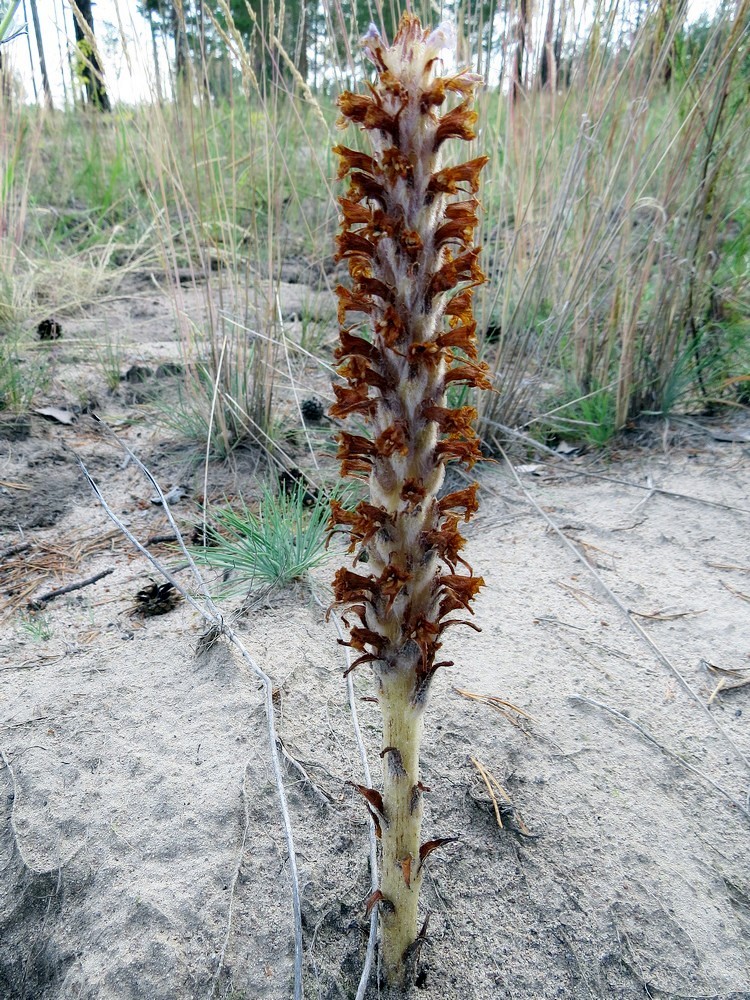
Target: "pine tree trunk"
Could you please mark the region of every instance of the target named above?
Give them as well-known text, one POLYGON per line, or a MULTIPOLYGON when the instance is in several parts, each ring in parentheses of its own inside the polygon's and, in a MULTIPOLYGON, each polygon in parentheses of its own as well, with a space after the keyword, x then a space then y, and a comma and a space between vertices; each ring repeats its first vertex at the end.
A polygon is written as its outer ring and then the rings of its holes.
POLYGON ((92 8, 92 0, 70 0, 73 10, 76 45, 79 53, 79 71, 84 88, 86 103, 97 111, 111 112, 111 104, 104 83, 103 73, 95 38, 92 8))
POLYGON ((47 71, 41 32, 36 0, 30 0, 30 5, 39 61, 46 106, 50 109, 53 107, 52 97, 49 79, 47 71))

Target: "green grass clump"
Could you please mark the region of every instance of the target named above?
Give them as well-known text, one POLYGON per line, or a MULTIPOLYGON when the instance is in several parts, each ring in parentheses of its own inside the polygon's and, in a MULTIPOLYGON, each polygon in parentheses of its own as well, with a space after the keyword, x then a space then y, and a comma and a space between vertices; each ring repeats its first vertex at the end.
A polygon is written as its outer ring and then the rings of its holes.
POLYGON ((20 614, 19 624, 24 633, 34 642, 47 642, 52 636, 52 628, 47 616, 41 613, 33 612, 20 614))
POLYGON ((594 388, 590 393, 584 393, 576 386, 565 392, 565 400, 554 407, 549 415, 541 417, 538 423, 545 430, 545 436, 558 437, 573 441, 580 441, 596 447, 603 447, 614 437, 618 429, 615 418, 615 394, 613 384, 594 388))
POLYGON ((0 410, 16 414, 21 413, 29 409, 37 393, 49 383, 49 373, 47 365, 41 362, 25 360, 22 356, 17 343, 10 341, 0 343, 0 410))
POLYGON ((225 597, 244 592, 260 584, 282 587, 302 578, 324 559, 330 509, 328 499, 319 498, 309 507, 305 506, 305 488, 300 486, 288 492, 283 488, 276 494, 265 488, 256 514, 242 501, 239 510, 228 508, 214 510, 211 515, 214 525, 207 528, 211 545, 197 550, 197 558, 204 564, 234 577, 221 588, 225 597))

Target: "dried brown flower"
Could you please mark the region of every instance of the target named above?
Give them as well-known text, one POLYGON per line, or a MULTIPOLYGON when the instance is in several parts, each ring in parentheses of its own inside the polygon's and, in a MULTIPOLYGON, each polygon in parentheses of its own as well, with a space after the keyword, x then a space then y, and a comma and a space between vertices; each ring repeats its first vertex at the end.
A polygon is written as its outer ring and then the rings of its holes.
POLYGON ((342 420, 355 414, 369 433, 341 432, 338 451, 342 475, 368 479, 370 497, 351 512, 334 502, 330 529, 349 533, 349 549, 367 562, 367 575, 340 568, 334 579, 334 599, 361 623, 350 628, 348 644, 360 654, 353 665, 372 665, 384 719, 383 794, 366 789, 370 807, 378 794, 377 817, 383 844, 383 883, 378 895, 383 929, 383 959, 387 978, 395 983, 403 976, 406 952, 416 939, 417 900, 425 857, 445 838, 419 845, 423 787, 419 779, 419 734, 431 677, 447 661, 436 661, 443 630, 457 622, 452 612, 466 612, 483 583, 459 555, 465 544, 458 525, 477 510, 477 484, 437 499, 448 462, 457 461, 471 468, 481 457, 473 406, 449 407, 445 392, 453 383, 480 389, 491 388, 489 369, 477 359, 476 326, 472 316, 472 289, 485 280, 473 240, 477 224, 479 176, 488 157, 480 156, 453 166, 441 165, 442 150, 450 140, 474 140, 477 116, 471 104, 480 78, 468 72, 444 74, 441 52, 450 42, 448 29, 424 30, 416 17, 406 14, 390 47, 373 27, 362 43, 378 75, 368 94, 343 93, 338 102, 341 128, 354 123, 367 133, 371 149, 367 154, 338 144, 339 178, 348 178, 348 189, 339 202, 342 214, 336 257, 349 263, 350 287, 338 287, 340 334, 336 355, 340 378, 331 415, 342 420), (459 96, 459 103, 444 110, 450 94, 459 96), (367 335, 350 325, 366 323, 367 335))

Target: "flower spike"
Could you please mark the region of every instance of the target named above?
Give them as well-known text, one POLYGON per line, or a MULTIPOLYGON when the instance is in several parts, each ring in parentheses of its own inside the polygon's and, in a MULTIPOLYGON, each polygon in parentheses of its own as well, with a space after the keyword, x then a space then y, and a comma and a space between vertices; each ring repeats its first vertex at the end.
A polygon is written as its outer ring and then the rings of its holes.
POLYGON ((466 613, 483 582, 460 555, 465 543, 458 526, 477 511, 477 483, 437 499, 449 461, 471 467, 482 458, 474 426, 477 411, 471 406, 451 407, 445 393, 452 384, 491 389, 490 371, 477 357, 476 325, 472 313, 472 289, 485 281, 473 237, 479 222, 477 193, 486 155, 446 167, 441 158, 453 141, 473 141, 478 117, 472 103, 481 78, 467 71, 448 70, 448 53, 456 41, 449 25, 425 30, 417 17, 405 13, 391 45, 372 25, 361 44, 377 75, 366 94, 343 92, 338 101, 341 128, 353 125, 366 133, 370 148, 364 153, 342 144, 333 147, 339 161, 339 179, 348 179, 348 192, 340 198, 341 224, 336 258, 348 262, 350 283, 337 289, 340 341, 335 353, 339 376, 331 416, 343 420, 354 415, 359 424, 339 435, 340 474, 367 480, 370 495, 352 511, 332 503, 330 529, 349 534, 349 551, 367 565, 367 575, 341 568, 334 578, 334 600, 360 623, 350 626, 348 645, 359 654, 352 667, 368 665, 375 675, 383 718, 383 793, 358 787, 376 814, 384 848, 382 887, 373 898, 389 902, 379 908, 382 930, 383 967, 390 984, 404 986, 408 954, 418 937, 417 906, 424 857, 446 838, 421 843, 422 799, 419 772, 419 742, 426 699, 435 670, 450 663, 436 660, 445 628, 468 623, 450 616, 455 611, 466 613))

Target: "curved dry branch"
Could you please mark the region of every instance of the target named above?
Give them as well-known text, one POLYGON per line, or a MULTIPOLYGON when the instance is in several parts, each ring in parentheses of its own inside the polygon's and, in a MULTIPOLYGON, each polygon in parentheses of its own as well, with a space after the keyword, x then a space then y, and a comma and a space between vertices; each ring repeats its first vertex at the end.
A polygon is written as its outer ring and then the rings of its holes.
POLYGON ((690 698, 696 703, 715 729, 744 765, 750 772, 750 759, 714 717, 699 695, 675 665, 639 623, 634 619, 633 614, 607 584, 601 575, 578 548, 569 539, 560 528, 540 506, 525 487, 505 452, 501 449, 502 455, 517 485, 527 501, 591 575, 640 639, 648 646, 659 661, 677 681, 690 698))
POLYGON ((295 977, 294 1000, 303 1000, 302 974, 302 929, 299 881, 292 828, 283 780, 274 715, 273 685, 270 677, 253 659, 232 627, 226 623, 211 597, 204 581, 192 557, 183 540, 161 487, 148 469, 127 446, 113 435, 128 456, 144 474, 155 490, 203 597, 204 605, 195 600, 160 561, 153 556, 128 529, 107 503, 95 481, 79 456, 78 463, 94 494, 108 516, 142 555, 178 590, 189 604, 210 625, 226 638, 237 650, 242 660, 263 685, 270 754, 288 855, 294 926, 295 952, 295 977))
MULTIPOLYGON (((345 647, 346 670, 345 675, 348 699, 355 739, 359 752, 364 783, 367 787, 371 787, 372 779, 366 750, 360 728, 353 684, 351 651, 349 647, 345 647)), ((370 925, 365 959, 355 1000, 364 1000, 373 967, 377 937, 378 915, 377 908, 373 907, 370 916, 370 925)), ((369 839, 369 855, 371 886, 372 894, 378 891, 377 845, 374 822, 371 815, 368 819, 369 839)), ((345 636, 338 617, 334 612, 330 613, 341 644, 343 645, 345 636)), ((314 592, 313 597, 321 609, 326 610, 325 605, 314 592)))

